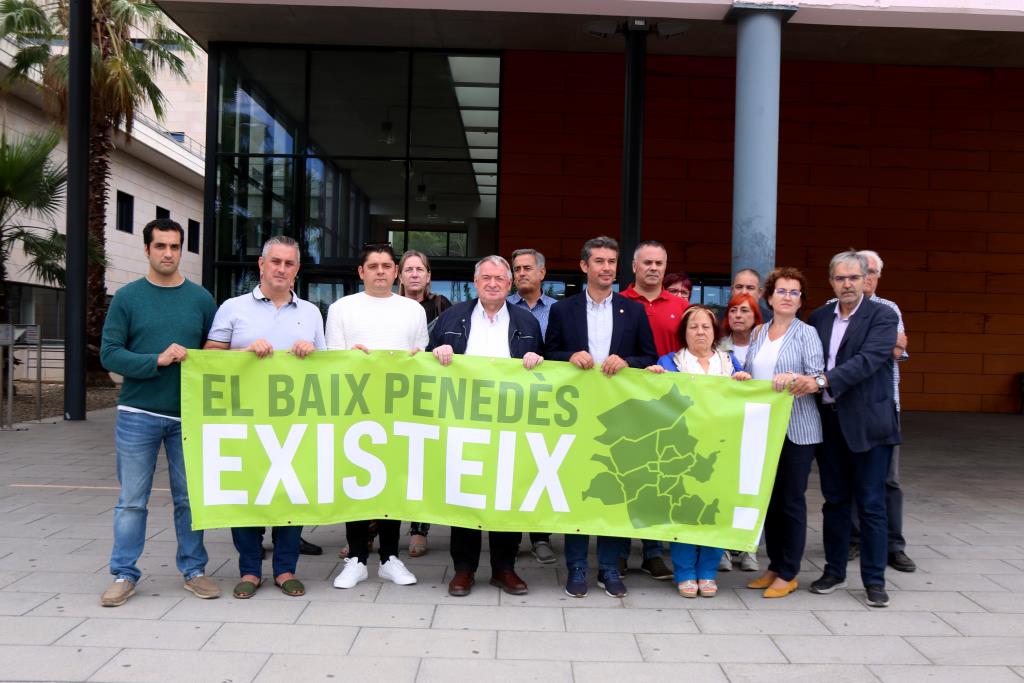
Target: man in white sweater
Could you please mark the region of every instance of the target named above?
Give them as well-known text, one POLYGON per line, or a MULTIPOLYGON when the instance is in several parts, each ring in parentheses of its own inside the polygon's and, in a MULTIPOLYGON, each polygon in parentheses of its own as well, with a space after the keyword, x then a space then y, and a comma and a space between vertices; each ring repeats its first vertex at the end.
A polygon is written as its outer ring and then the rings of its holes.
MULTIPOLYGON (((364 247, 358 272, 366 291, 341 298, 329 307, 325 331, 327 348, 331 350, 357 349, 367 353, 373 350, 401 350, 415 353, 426 348, 429 339, 425 312, 420 304, 414 300, 395 294, 392 289, 397 276, 397 259, 389 244, 369 244, 364 247)), ((335 588, 352 588, 368 577, 367 565, 369 553, 370 520, 345 523, 350 553, 343 568, 334 581, 335 588)), ((400 585, 415 584, 416 578, 397 556, 401 523, 398 519, 378 520, 380 566, 378 576, 400 585)))

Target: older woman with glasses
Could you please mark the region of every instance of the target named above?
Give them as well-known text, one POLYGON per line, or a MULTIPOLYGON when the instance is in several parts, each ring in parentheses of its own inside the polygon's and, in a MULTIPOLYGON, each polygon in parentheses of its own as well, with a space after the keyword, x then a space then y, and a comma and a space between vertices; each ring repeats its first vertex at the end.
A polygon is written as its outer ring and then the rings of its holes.
POLYGON ((756 379, 771 381, 774 391, 787 391, 795 397, 785 440, 781 451, 774 485, 765 521, 764 531, 769 567, 763 575, 747 584, 750 589, 764 589, 764 598, 782 598, 798 588, 797 577, 806 542, 807 507, 805 494, 816 445, 822 441, 822 429, 814 395, 819 390, 815 377, 821 374, 824 365, 822 345, 817 331, 796 317, 804 302, 807 283, 804 275, 796 268, 782 267, 773 271, 766 280, 767 303, 774 313, 771 321, 757 329, 752 337, 744 369, 756 379))
POLYGON ((689 277, 684 273, 671 273, 666 275, 663 281, 663 288, 670 294, 681 298, 689 303, 690 296, 692 291, 692 283, 689 277))
MULTIPOLYGON (((750 379, 750 375, 742 371, 727 353, 717 348, 720 335, 720 330, 714 311, 700 304, 690 306, 683 315, 678 334, 681 347, 677 352, 666 354, 660 357, 657 364, 645 368, 654 373, 675 372, 732 377, 736 379, 750 379)), ((713 597, 717 594, 716 572, 725 549, 684 543, 671 542, 670 548, 675 580, 679 594, 684 598, 713 597)))

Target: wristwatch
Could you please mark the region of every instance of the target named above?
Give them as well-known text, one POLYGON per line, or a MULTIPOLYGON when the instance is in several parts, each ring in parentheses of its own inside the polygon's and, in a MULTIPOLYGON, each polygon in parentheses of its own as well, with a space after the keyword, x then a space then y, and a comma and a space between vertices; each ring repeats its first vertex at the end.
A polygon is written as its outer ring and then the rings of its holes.
POLYGON ((817 376, 816 375, 815 380, 817 384, 819 392, 824 392, 826 385, 826 380, 824 374, 821 374, 817 376))

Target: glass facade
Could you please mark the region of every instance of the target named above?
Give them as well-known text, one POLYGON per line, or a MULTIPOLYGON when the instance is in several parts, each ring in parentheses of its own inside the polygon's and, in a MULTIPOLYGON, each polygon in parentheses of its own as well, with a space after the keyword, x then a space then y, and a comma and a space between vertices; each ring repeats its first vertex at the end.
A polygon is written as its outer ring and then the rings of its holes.
POLYGON ((221 46, 213 54, 218 70, 214 213, 216 221, 215 278, 218 301, 255 286, 257 259, 264 240, 279 233, 296 238, 303 247, 299 295, 328 304, 342 293, 357 291, 357 257, 364 243, 390 241, 398 253, 410 247, 431 255, 436 278, 463 277, 468 263, 497 249, 498 144, 501 61, 498 55, 430 51, 221 46))

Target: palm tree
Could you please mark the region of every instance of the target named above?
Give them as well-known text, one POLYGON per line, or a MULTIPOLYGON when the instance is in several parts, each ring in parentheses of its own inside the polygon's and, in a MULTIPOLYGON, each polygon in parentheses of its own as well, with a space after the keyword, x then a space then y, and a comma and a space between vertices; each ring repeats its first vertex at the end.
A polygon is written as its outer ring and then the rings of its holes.
MULTIPOLYGON (((168 25, 161 10, 149 0, 92 0, 92 98, 89 149, 89 204, 88 227, 91 245, 98 263, 105 264, 105 224, 114 133, 120 125, 130 134, 136 111, 148 103, 159 119, 163 114, 164 97, 154 80, 164 70, 186 81, 186 63, 181 55, 194 56, 195 48, 191 40, 168 25)), ((0 37, 14 43, 17 48, 10 71, 3 79, 7 87, 39 75, 49 111, 61 125, 66 121, 69 65, 67 52, 69 21, 68 1, 2 0, 0 4, 0 37)), ((106 309, 105 268, 91 260, 88 270, 87 300, 88 380, 90 384, 109 383, 109 377, 100 365, 98 351, 106 309)))
MULTIPOLYGON (((18 140, 8 141, 5 127, 0 134, 0 323, 12 322, 7 286, 7 265, 13 249, 19 245, 26 257, 25 269, 43 284, 58 285, 64 280, 65 236, 51 227, 27 225, 21 222, 33 216, 51 221, 62 203, 66 180, 66 170, 63 164, 54 164, 49 156, 60 141, 60 133, 53 129, 42 133, 29 134, 18 140)), ((0 380, 4 379, 6 356, 0 363, 0 380)))

